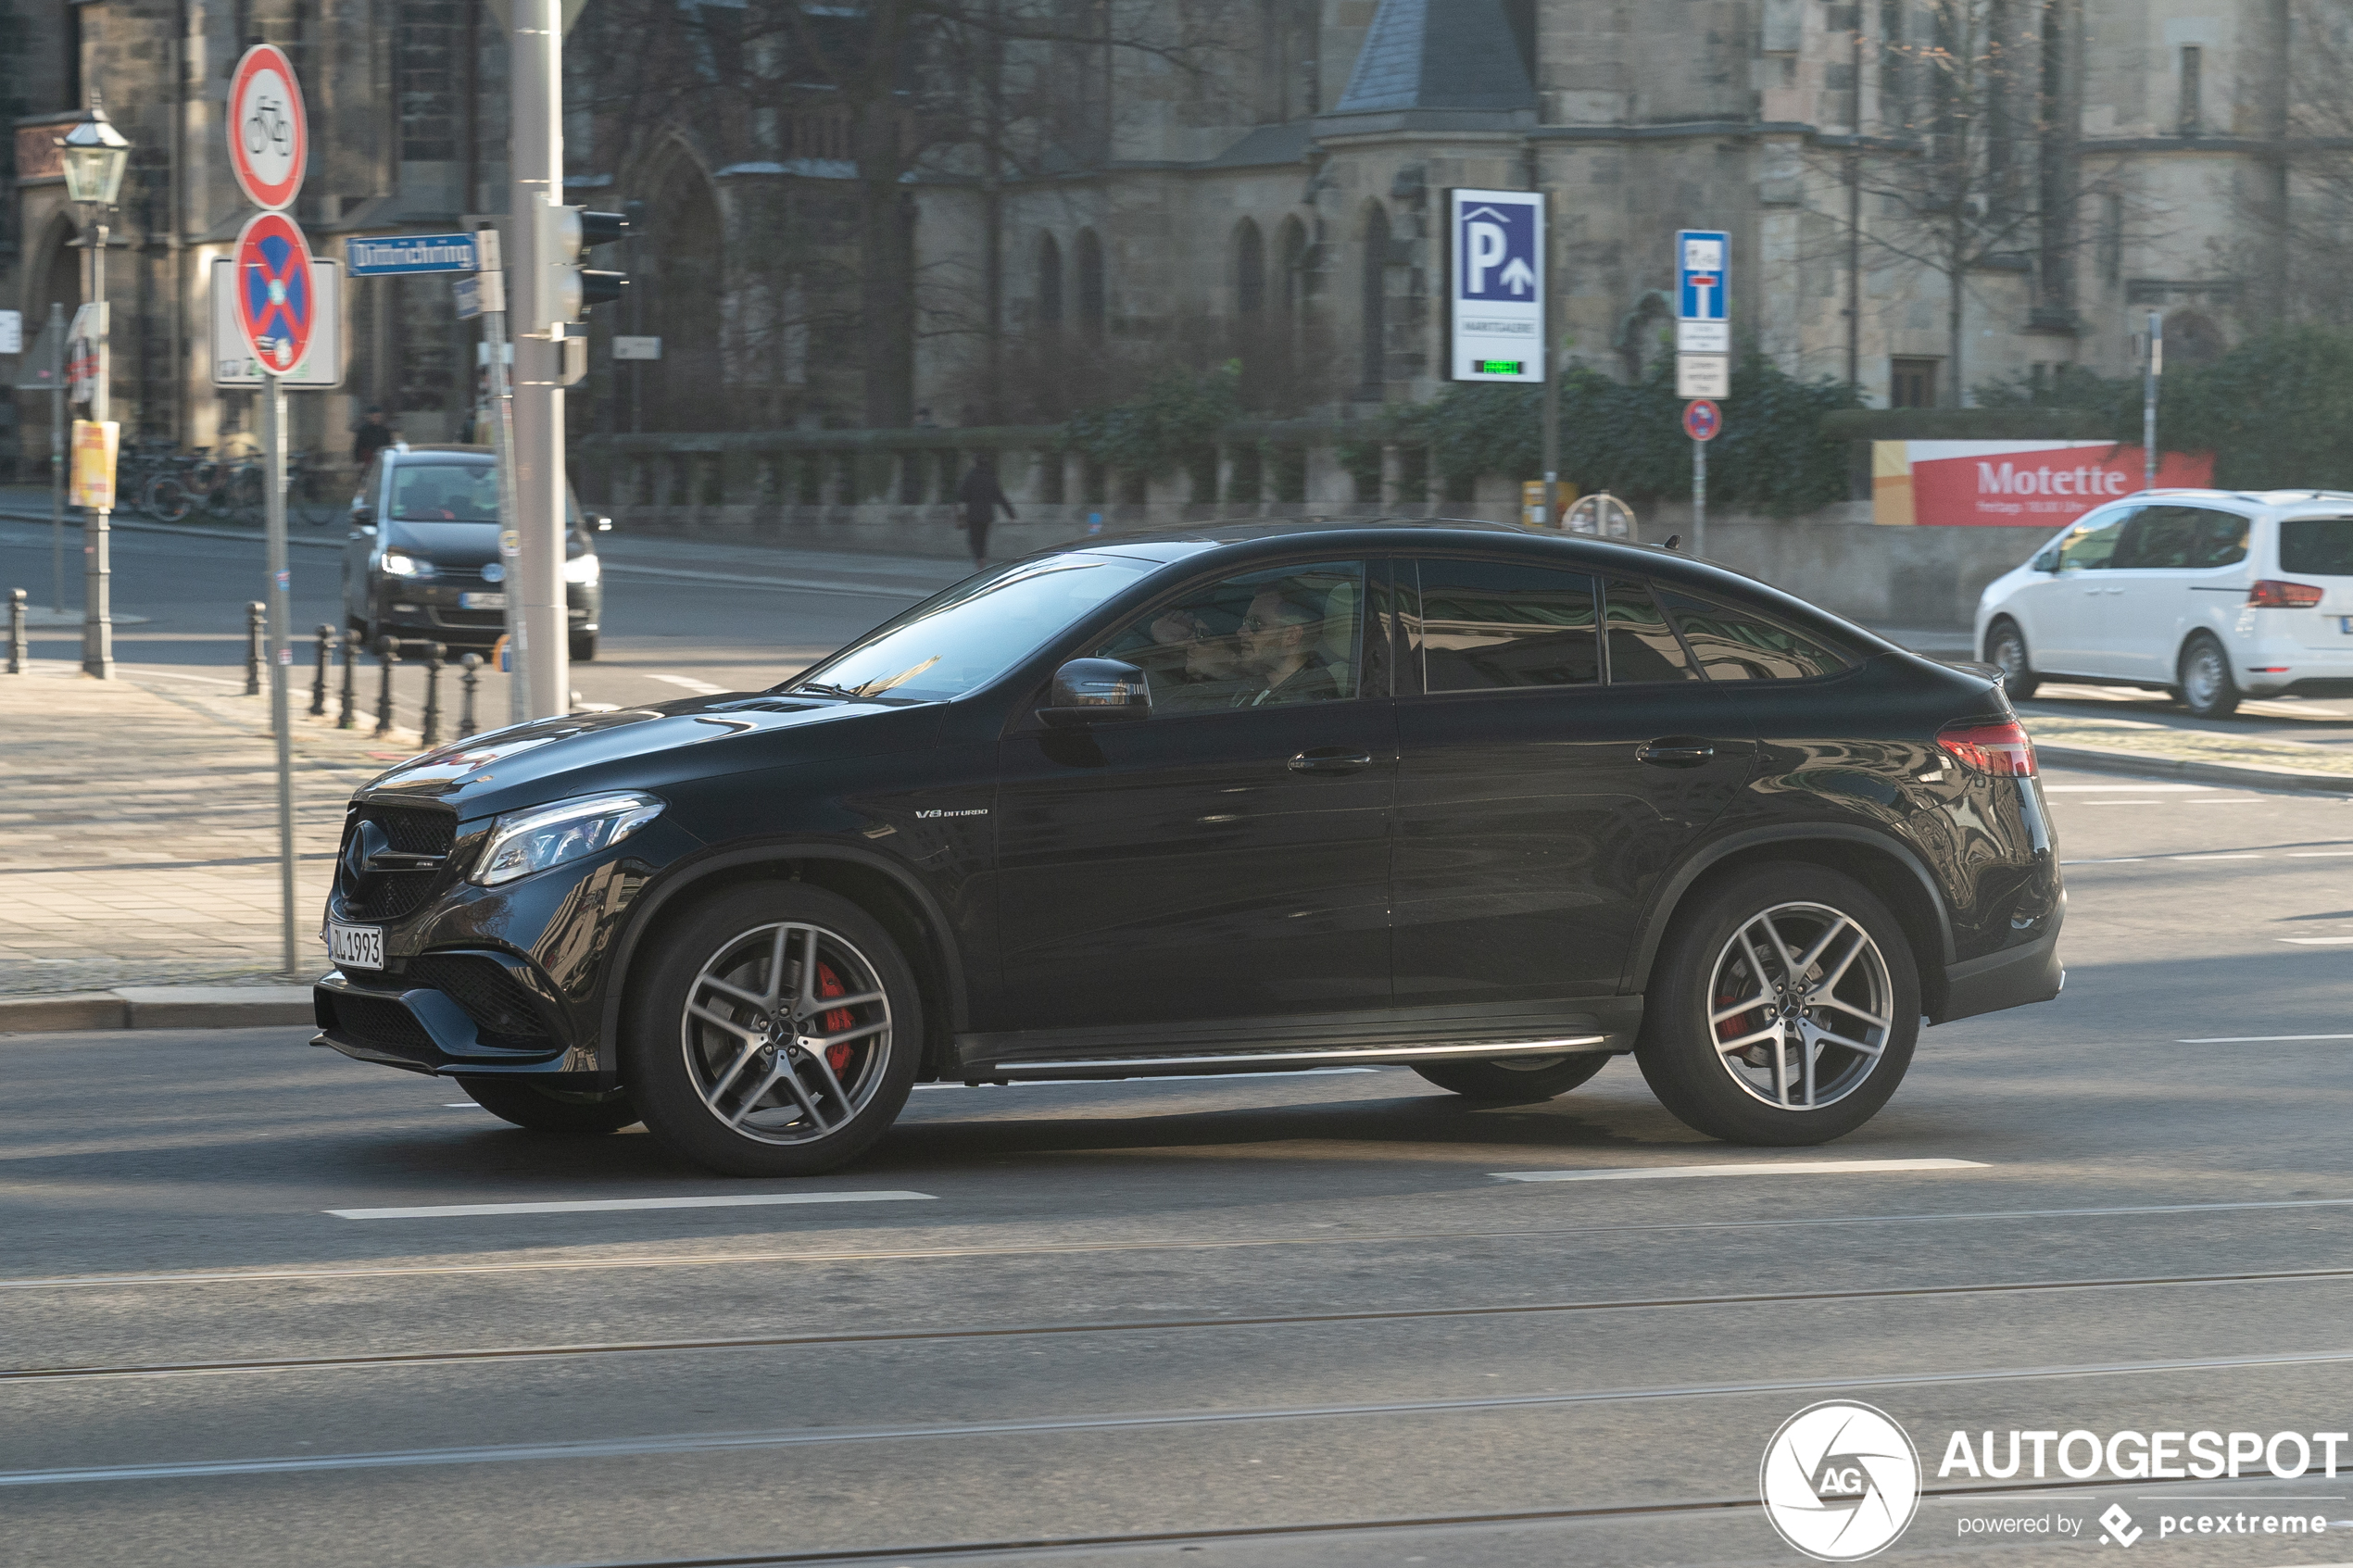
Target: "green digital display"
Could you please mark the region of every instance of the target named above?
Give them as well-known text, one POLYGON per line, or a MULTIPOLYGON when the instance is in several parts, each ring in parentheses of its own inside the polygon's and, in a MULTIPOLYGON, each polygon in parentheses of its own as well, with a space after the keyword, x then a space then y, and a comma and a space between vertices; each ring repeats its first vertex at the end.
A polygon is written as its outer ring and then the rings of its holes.
POLYGON ((1474 361, 1474 373, 1497 375, 1516 375, 1523 372, 1524 362, 1489 359, 1474 361))

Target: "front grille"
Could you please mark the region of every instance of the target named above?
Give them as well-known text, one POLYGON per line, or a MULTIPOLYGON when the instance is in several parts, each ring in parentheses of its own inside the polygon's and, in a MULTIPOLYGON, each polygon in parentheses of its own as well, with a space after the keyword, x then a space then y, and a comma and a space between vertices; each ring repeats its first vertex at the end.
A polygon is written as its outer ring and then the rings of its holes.
POLYGON ((421 1022, 398 1001, 341 992, 333 995, 331 1004, 334 1016, 330 1028, 356 1043, 387 1049, 430 1052, 436 1048, 431 1036, 421 1022))
POLYGON ((501 610, 472 610, 438 606, 429 607, 433 622, 439 626, 456 629, 486 629, 505 626, 505 612, 501 610))
POLYGON ((455 843, 456 816, 447 810, 363 801, 354 806, 348 816, 339 857, 335 885, 336 902, 345 915, 360 920, 395 921, 415 911, 443 885, 454 868, 447 862, 455 843), (398 853, 444 857, 443 866, 413 870, 354 870, 349 853, 354 836, 370 822, 383 832, 388 848, 398 853))
POLYGON ((428 954, 409 960, 402 975, 404 982, 439 990, 451 997, 474 1022, 479 1035, 485 1044, 515 1046, 545 1045, 549 1034, 531 993, 504 964, 485 956, 459 954, 428 954))

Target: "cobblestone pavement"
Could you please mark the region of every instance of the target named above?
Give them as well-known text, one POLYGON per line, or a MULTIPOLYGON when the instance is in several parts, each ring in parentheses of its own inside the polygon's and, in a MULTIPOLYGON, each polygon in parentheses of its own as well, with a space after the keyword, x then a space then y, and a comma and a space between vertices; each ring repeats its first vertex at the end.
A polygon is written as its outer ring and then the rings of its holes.
MULTIPOLYGON (((36 660, 22 676, 0 675, 0 995, 94 991, 122 985, 276 982, 280 977, 280 909, 273 752, 265 697, 246 697, 234 683, 87 679, 64 660, 36 660)), ((380 739, 305 716, 296 720, 294 776, 298 855, 298 947, 310 976, 325 970, 314 939, 347 796, 372 775, 417 749, 413 734, 380 739)))

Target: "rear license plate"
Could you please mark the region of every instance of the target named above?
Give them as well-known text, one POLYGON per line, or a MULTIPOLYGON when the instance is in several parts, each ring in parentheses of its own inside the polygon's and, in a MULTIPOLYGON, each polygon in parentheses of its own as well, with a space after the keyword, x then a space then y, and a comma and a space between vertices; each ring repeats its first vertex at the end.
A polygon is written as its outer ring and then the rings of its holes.
POLYGON ((504 609, 507 605, 507 596, 505 593, 474 592, 459 594, 460 608, 481 610, 504 609))
POLYGON ((338 967, 379 971, 384 968, 384 935, 382 927, 347 925, 330 922, 328 931, 331 960, 338 967))
POLYGON ((2347 634, 2353 634, 2353 616, 2340 616, 2336 618, 2341 633, 2347 634))

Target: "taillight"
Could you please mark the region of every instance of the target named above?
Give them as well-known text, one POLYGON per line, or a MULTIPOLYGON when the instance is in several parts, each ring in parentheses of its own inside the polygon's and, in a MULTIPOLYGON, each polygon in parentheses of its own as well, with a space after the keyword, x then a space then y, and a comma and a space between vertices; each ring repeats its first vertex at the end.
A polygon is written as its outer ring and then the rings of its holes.
POLYGON ((2032 740, 2017 721, 1993 722, 1958 722, 1945 726, 1937 735, 1937 745, 1968 770, 1984 775, 1998 777, 2031 777, 2037 771, 2032 740))
POLYGON ((2320 605, 2324 596, 2324 590, 2317 585, 2277 580, 2260 580, 2252 583, 2245 608, 2309 608, 2320 605))

